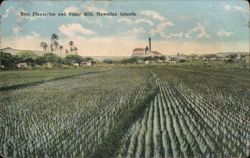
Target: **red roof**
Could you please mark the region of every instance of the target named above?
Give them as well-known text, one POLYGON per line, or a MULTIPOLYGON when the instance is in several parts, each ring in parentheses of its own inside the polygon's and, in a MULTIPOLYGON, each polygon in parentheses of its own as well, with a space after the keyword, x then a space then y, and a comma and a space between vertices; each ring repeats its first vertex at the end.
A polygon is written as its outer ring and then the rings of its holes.
POLYGON ((146 49, 142 48, 136 48, 132 51, 144 51, 146 49))

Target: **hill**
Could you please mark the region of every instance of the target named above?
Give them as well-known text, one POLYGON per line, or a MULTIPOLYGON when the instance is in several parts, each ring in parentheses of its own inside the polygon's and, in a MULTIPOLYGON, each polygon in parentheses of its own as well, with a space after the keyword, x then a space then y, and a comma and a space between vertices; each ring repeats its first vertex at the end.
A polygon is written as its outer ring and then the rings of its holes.
POLYGON ((37 50, 28 50, 14 49, 10 47, 5 47, 7 48, 0 49, 0 51, 6 53, 10 53, 12 55, 16 55, 21 52, 24 51, 32 51, 39 56, 41 56, 46 53, 48 53, 43 51, 37 50))

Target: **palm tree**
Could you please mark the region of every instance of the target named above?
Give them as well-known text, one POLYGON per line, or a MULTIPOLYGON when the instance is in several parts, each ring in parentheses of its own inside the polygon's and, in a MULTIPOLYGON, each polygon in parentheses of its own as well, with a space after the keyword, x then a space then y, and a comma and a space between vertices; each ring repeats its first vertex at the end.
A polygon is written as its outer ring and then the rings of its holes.
POLYGON ((74 50, 74 48, 72 47, 70 47, 70 52, 73 52, 74 50))
POLYGON ((60 52, 63 48, 63 46, 61 44, 59 47, 60 52))
POLYGON ((44 42, 44 50, 46 51, 48 47, 48 44, 44 42))
POLYGON ((43 51, 47 51, 46 50, 48 46, 49 45, 45 42, 41 42, 40 45, 43 49, 43 51))
POLYGON ((53 53, 54 49, 53 44, 51 42, 50 47, 50 48, 53 53))
POLYGON ((73 41, 69 41, 70 48, 71 47, 75 44, 74 43, 73 41))
POLYGON ((58 41, 55 41, 54 43, 54 47, 56 51, 57 56, 58 54, 58 48, 59 44, 58 41))
POLYGON ((61 58, 61 54, 63 47, 62 45, 59 45, 60 55, 61 58))
POLYGON ((44 42, 41 42, 40 45, 40 47, 42 47, 44 51, 44 46, 43 48, 44 44, 44 42))
POLYGON ((74 50, 77 56, 78 50, 78 48, 76 47, 74 47, 74 50))
POLYGON ((74 46, 74 42, 73 41, 69 41, 70 51, 70 52, 74 51, 73 46, 74 46))
POLYGON ((58 48, 58 44, 59 46, 58 39, 59 41, 59 36, 53 33, 51 36, 51 44, 53 48, 54 49, 50 49, 54 51, 55 49, 57 52, 58 48))
POLYGON ((51 38, 52 43, 56 41, 58 41, 59 37, 58 35, 54 34, 53 35, 52 33, 51 38))

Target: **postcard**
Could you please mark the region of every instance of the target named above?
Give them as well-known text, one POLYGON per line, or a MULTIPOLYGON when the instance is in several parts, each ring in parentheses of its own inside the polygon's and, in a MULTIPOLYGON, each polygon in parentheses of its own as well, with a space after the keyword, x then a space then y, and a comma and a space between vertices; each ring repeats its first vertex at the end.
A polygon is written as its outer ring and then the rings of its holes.
POLYGON ((50 0, 42 1, 38 0, 16 1, 5 0, 1 3, 0 10, 1 16, 0 39, 0 158, 125 158, 195 158, 250 157, 250 31, 249 3, 243 0, 225 1, 182 0, 112 1, 73 1, 50 0))

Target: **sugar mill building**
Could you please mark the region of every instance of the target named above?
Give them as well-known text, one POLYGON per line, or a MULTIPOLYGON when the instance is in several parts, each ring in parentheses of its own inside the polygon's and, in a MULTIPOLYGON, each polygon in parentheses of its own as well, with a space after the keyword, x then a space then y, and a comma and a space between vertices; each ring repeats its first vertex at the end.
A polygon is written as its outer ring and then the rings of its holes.
POLYGON ((148 39, 149 45, 144 48, 135 48, 132 53, 132 57, 150 57, 148 56, 155 57, 159 57, 163 56, 160 52, 156 51, 152 51, 151 48, 151 39, 149 36, 149 41, 148 39))

